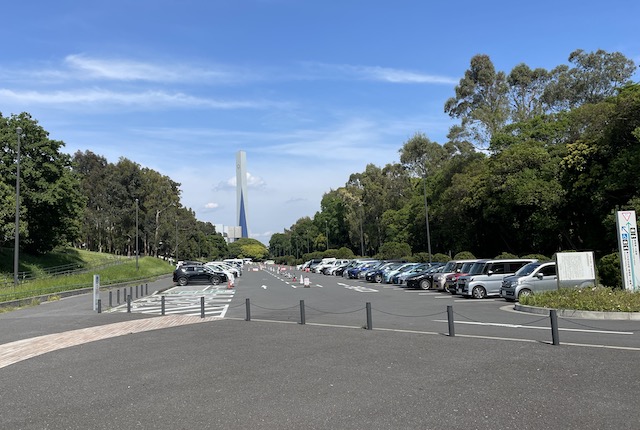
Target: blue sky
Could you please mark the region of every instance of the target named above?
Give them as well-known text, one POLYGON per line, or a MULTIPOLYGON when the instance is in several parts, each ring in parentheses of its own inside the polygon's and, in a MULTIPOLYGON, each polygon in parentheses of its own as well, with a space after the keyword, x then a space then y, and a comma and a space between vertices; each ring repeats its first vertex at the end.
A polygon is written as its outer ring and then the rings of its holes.
POLYGON ((489 54, 497 69, 507 72, 520 63, 549 69, 566 62, 575 49, 619 51, 640 65, 640 40, 637 32, 640 1, 513 1, 341 0, 189 0, 33 1, 6 1, 2 9, 0 64, 0 112, 5 116, 26 110, 57 140, 65 141, 65 153, 89 150, 115 163, 122 156, 181 182, 182 204, 193 209, 200 220, 225 225, 236 225, 235 155, 238 150, 246 150, 249 178, 248 217, 250 236, 265 242, 303 216, 312 216, 319 210, 322 194, 345 184, 350 173, 361 172, 369 162, 381 167, 398 160, 398 150, 416 132, 424 133, 432 140, 443 143, 452 121, 442 109, 475 54, 489 54))

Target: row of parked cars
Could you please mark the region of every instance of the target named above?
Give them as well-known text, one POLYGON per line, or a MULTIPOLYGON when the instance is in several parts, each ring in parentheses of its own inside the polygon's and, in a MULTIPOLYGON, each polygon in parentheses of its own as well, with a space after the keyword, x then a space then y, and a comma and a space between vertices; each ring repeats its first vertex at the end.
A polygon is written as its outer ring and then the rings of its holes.
MULTIPOLYGON (((330 275, 335 275, 372 282, 402 285, 411 288, 440 290, 461 296, 480 299, 491 296, 502 297, 510 302, 535 292, 558 289, 558 279, 555 261, 540 261, 535 259, 517 258, 515 259, 482 259, 452 260, 446 263, 410 263, 403 261, 384 261, 369 259, 343 260, 334 259, 312 260, 297 268, 330 275)), ((585 286, 584 282, 579 286, 585 286)))
POLYGON ((194 283, 205 283, 213 285, 217 285, 221 283, 229 283, 234 286, 235 278, 242 275, 242 264, 237 262, 229 261, 214 261, 205 263, 194 261, 179 261, 173 273, 173 282, 178 285, 183 286, 194 283))

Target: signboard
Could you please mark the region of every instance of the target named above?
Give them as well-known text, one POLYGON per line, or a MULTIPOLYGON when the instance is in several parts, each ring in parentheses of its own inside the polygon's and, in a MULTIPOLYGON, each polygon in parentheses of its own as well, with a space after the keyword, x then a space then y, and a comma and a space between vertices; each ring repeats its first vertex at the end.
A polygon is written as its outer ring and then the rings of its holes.
POLYGON ((638 241, 636 218, 635 211, 618 211, 616 219, 619 248, 621 270, 623 285, 625 289, 633 291, 640 289, 640 251, 638 241))
POLYGON ((593 252, 560 252, 556 254, 556 261, 558 281, 558 287, 573 287, 577 286, 581 287, 589 285, 591 286, 595 285, 596 277, 595 266, 593 252))

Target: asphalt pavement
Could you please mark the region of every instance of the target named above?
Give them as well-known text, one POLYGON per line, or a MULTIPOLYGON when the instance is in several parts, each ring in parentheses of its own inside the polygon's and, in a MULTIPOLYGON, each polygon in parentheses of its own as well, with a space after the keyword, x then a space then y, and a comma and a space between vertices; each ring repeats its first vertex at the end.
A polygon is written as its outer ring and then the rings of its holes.
MULTIPOLYGON (((332 324, 310 321, 302 326, 296 317, 243 320, 244 299, 267 305, 254 310, 268 316, 304 296, 333 304, 331 296, 365 294, 348 288, 296 288, 262 271, 248 272, 237 281, 237 293, 225 318, 108 337, 37 355, 0 369, 0 427, 4 429, 191 429, 196 428, 255 429, 637 429, 640 419, 638 351, 632 350, 564 345, 554 346, 544 341, 519 342, 486 337, 448 337, 444 331, 365 330, 361 324, 332 324), (268 293, 279 288, 293 296, 268 302, 268 293)), ((137 313, 93 312, 89 294, 0 314, 0 353, 16 343, 82 329, 106 330, 117 325, 159 321, 166 317, 137 313)), ((158 289, 171 284, 166 279, 157 282, 158 289)))

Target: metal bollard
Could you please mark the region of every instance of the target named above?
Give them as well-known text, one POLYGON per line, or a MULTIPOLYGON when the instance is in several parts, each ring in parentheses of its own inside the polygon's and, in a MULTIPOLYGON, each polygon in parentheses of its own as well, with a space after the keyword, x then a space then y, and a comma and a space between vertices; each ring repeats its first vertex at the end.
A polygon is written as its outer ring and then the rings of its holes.
POLYGON ((109 290, 109 308, 113 307, 113 295, 111 290, 109 290))
POLYGON ((161 315, 164 316, 165 314, 165 295, 161 296, 161 315))
POLYGON ((304 300, 300 300, 300 324, 303 325, 306 323, 305 311, 304 300))
POLYGON ((249 321, 251 320, 250 305, 250 299, 248 298, 245 299, 246 309, 246 314, 245 321, 249 321))
POLYGON ((132 298, 130 294, 128 297, 127 295, 127 313, 131 313, 131 300, 132 298))
POLYGON ((120 303, 120 289, 117 289, 116 292, 116 301, 119 306, 120 303))
POLYGON ((555 309, 551 309, 549 314, 550 316, 552 335, 552 344, 555 345, 559 345, 560 343, 559 338, 559 334, 557 318, 557 312, 555 309))
POLYGON ((97 312, 100 313, 101 313, 101 299, 98 299, 97 304, 97 312))
POLYGON ((135 287, 136 299, 139 298, 139 287, 137 284, 135 287))
POLYGON ((145 286, 145 295, 148 295, 148 283, 146 283, 145 286))
POLYGON ((451 305, 448 305, 447 308, 448 323, 449 335, 450 337, 454 337, 455 335, 454 323, 453 308, 451 305))
POLYGON ((129 296, 133 297, 133 287, 130 286, 129 289, 129 296))
POLYGON ((201 318, 205 318, 205 300, 204 296, 202 297, 200 297, 201 317, 201 318))
POLYGON ((372 320, 371 307, 371 303, 367 301, 366 306, 367 326, 367 330, 372 330, 372 320))

